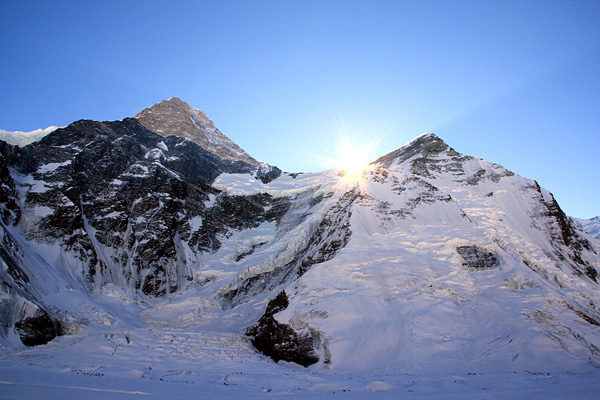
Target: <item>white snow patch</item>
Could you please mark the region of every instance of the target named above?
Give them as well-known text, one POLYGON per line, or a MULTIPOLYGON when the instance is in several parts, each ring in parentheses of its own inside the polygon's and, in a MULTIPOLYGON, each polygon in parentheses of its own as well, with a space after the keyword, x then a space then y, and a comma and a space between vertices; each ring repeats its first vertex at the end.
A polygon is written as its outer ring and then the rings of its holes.
POLYGON ((46 182, 34 179, 32 175, 22 175, 11 169, 11 174, 13 178, 22 197, 24 197, 27 191, 35 193, 44 193, 52 189, 52 187, 46 185, 46 182))
POLYGON ((103 218, 117 218, 122 216, 124 214, 121 212, 114 211, 102 217, 103 218))
POLYGON ((191 226, 192 231, 196 231, 202 226, 203 220, 201 216, 195 216, 189 220, 190 228, 191 226))
POLYGON ((50 207, 44 206, 37 206, 32 209, 34 215, 41 218, 46 217, 53 214, 54 210, 53 211, 50 207))
POLYGON ((159 149, 163 150, 164 152, 168 152, 168 146, 163 142, 165 141, 160 141, 157 145, 159 149))
POLYGON ((133 164, 133 165, 129 167, 128 171, 123 174, 123 176, 139 177, 142 178, 147 177, 149 174, 149 169, 147 166, 139 164, 133 164))
POLYGON ((146 153, 144 157, 146 159, 153 160, 157 160, 166 159, 166 157, 162 150, 158 148, 154 148, 146 153))
POLYGON ((208 201, 205 202, 205 207, 208 208, 212 207, 216 202, 217 196, 211 193, 207 196, 209 197, 208 201))
POLYGON ((61 167, 66 166, 71 164, 72 160, 68 160, 61 163, 51 163, 40 166, 37 170, 38 173, 47 173, 52 172, 61 167))

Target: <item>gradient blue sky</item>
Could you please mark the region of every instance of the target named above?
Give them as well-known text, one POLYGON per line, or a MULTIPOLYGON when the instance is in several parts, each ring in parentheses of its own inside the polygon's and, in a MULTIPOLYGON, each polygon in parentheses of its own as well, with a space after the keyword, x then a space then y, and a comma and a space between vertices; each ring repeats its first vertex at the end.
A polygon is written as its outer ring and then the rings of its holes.
POLYGON ((598 155, 600 151, 600 1, 134 1, 54 1, 0 0, 0 129, 28 131, 53 125, 65 126, 78 119, 113 120, 135 115, 143 108, 175 95, 207 114, 222 131, 254 157, 290 171, 317 171, 330 167, 318 162, 322 157, 336 157, 341 136, 346 134, 358 143, 379 139, 373 159, 402 145, 423 132, 434 132, 458 151, 497 162, 523 176, 533 178, 552 192, 568 215, 587 218, 600 214, 600 187, 598 155))

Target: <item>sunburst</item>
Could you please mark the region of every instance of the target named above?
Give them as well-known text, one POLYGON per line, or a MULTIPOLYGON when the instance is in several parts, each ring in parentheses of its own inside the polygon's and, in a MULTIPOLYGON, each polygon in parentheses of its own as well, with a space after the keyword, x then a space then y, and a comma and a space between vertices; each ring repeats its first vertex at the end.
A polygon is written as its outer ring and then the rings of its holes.
POLYGON ((334 161, 335 168, 341 171, 342 175, 342 183, 349 185, 353 185, 360 182, 363 178, 364 173, 369 169, 370 158, 373 147, 372 145, 358 145, 354 143, 346 137, 341 143, 339 152, 334 161))

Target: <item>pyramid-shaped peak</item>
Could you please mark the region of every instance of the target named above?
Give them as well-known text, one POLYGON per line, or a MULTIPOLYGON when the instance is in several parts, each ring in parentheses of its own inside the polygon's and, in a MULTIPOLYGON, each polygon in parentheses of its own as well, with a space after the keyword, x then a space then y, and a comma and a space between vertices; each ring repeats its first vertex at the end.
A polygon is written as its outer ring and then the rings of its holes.
POLYGON ((163 100, 153 105, 150 109, 155 108, 161 108, 165 107, 176 108, 180 108, 188 110, 193 108, 189 105, 189 104, 185 102, 178 97, 172 97, 166 100, 163 100))
POLYGON ((440 138, 435 134, 431 132, 427 132, 418 136, 410 142, 419 140, 424 141, 441 141, 442 139, 440 138))
POLYGON ((145 109, 136 116, 138 120, 147 118, 147 114, 154 114, 167 115, 171 117, 175 117, 186 118, 192 115, 198 119, 203 123, 214 126, 214 124, 206 115, 203 111, 193 107, 178 97, 172 97, 167 100, 160 101, 151 107, 145 109))
POLYGON ((377 159, 374 163, 387 168, 394 162, 401 163, 413 157, 418 154, 425 156, 431 157, 443 152, 448 149, 452 150, 443 140, 433 133, 429 132, 418 136, 407 144, 377 159))
POLYGON ((435 134, 431 132, 427 132, 420 135, 415 138, 405 145, 400 148, 411 147, 427 147, 431 145, 436 143, 445 145, 445 142, 439 137, 435 134))
POLYGON ((168 99, 169 100, 164 100, 165 102, 176 103, 182 104, 188 106, 189 106, 186 102, 182 101, 179 97, 174 96, 168 99))
POLYGON ((197 111, 205 115, 204 112, 189 105, 189 104, 182 100, 178 97, 172 97, 167 100, 164 100, 156 104, 155 106, 161 105, 164 106, 171 108, 179 108, 189 112, 190 111, 197 111))
POLYGON ((171 97, 141 111, 135 118, 144 126, 160 135, 167 136, 173 135, 189 139, 196 143, 206 150, 222 158, 234 161, 242 161, 254 165, 261 164, 250 156, 242 149, 217 129, 213 122, 208 118, 204 112, 191 106, 177 97, 171 97))

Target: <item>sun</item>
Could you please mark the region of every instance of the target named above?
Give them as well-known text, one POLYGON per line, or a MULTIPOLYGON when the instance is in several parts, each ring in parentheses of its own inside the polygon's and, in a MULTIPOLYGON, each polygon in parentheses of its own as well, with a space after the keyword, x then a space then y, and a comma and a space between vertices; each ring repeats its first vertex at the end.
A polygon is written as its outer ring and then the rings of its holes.
POLYGON ((335 165, 336 169, 341 170, 343 175, 342 179, 344 183, 349 184, 357 183, 362 180, 364 172, 369 169, 370 158, 370 154, 372 150, 372 146, 368 145, 359 145, 352 143, 349 139, 344 139, 341 143, 337 158, 335 160, 335 165))

